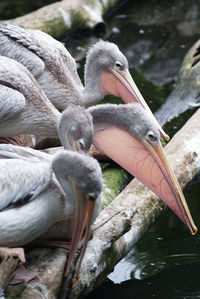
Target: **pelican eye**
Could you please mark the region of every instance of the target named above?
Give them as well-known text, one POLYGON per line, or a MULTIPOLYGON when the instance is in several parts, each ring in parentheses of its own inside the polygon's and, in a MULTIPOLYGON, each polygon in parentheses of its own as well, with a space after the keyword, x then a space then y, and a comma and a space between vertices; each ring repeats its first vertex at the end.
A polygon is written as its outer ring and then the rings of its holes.
POLYGON ((118 68, 116 69, 123 70, 123 64, 122 63, 117 61, 115 64, 115 66, 118 68))
POLYGON ((97 197, 97 194, 94 192, 90 192, 92 193, 88 193, 88 200, 91 201, 95 201, 97 197))
POLYGON ((83 138, 80 138, 78 141, 79 146, 81 150, 85 150, 85 142, 83 138))
POLYGON ((152 130, 148 131, 148 133, 146 134, 146 138, 151 142, 156 142, 158 138, 157 137, 156 133, 153 131, 152 130))

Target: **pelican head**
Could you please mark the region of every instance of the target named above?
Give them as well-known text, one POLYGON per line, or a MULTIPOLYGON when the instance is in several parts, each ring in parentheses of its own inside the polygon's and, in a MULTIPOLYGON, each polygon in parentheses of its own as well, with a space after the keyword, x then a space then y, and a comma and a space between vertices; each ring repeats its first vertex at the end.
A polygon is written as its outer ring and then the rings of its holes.
POLYGON ((75 221, 73 229, 72 244, 69 254, 66 270, 66 277, 69 270, 72 262, 80 241, 83 235, 84 230, 85 228, 84 238, 84 242, 82 247, 78 265, 76 271, 76 276, 78 274, 88 241, 90 234, 90 228, 94 218, 96 203, 101 201, 101 193, 103 181, 102 176, 101 168, 96 160, 88 156, 75 152, 65 150, 61 152, 59 152, 53 161, 52 167, 66 195, 75 198, 75 221))
POLYGON ((99 150, 111 158, 137 178, 148 187, 164 201, 178 216, 186 225, 193 235, 198 231, 193 221, 180 186, 168 162, 160 142, 160 132, 147 111, 143 109, 141 105, 136 103, 124 105, 101 105, 98 110, 94 107, 90 108, 89 110, 93 117, 94 129, 94 144, 99 150))
POLYGON ((96 78, 101 83, 95 82, 95 86, 98 86, 100 90, 98 91, 101 95, 101 98, 108 94, 111 94, 122 98, 125 103, 135 102, 139 103, 146 109, 153 120, 156 124, 162 136, 165 140, 169 141, 169 137, 163 130, 155 118, 138 89, 131 76, 128 67, 128 62, 126 58, 119 49, 117 45, 113 43, 106 41, 100 40, 89 49, 87 56, 85 68, 85 86, 94 94, 94 79, 92 80, 89 78, 96 78))
POLYGON ((85 153, 89 151, 93 138, 93 126, 92 117, 90 113, 82 107, 72 105, 68 108, 62 112, 59 122, 58 127, 59 134, 61 142, 65 149, 69 149, 80 152, 85 153))

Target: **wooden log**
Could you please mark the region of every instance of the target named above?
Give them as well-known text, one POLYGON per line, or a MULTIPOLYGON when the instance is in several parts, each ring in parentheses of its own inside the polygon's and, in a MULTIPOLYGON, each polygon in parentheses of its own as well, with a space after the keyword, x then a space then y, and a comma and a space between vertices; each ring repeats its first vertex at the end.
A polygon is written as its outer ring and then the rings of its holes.
POLYGON ((59 39, 73 32, 81 27, 81 29, 88 28, 94 28, 102 30, 105 30, 105 23, 103 19, 103 15, 105 11, 116 5, 119 0, 94 1, 90 0, 62 0, 46 6, 39 9, 35 11, 20 17, 13 19, 4 21, 8 23, 26 28, 38 29, 43 31, 59 39))
POLYGON ((10 257, 9 258, 8 256, 4 258, 0 264, 0 298, 3 299, 4 297, 4 293, 6 290, 9 284, 12 280, 14 276, 16 270, 20 262, 18 258, 10 257))

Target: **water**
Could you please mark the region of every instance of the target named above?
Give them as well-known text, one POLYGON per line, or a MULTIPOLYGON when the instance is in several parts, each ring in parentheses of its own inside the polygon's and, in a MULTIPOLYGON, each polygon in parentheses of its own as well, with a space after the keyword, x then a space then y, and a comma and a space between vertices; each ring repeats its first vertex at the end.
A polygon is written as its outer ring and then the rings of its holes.
POLYGON ((199 298, 200 294, 198 282, 198 277, 200 277, 200 263, 198 262, 192 264, 177 266, 162 272, 158 275, 155 275, 149 278, 142 281, 138 280, 127 280, 120 284, 115 284, 108 280, 95 292, 86 298, 89 299, 111 298, 116 299, 147 299, 151 298, 164 299, 190 299, 199 298))
MULTIPOLYGON (((95 291, 87 297, 87 299, 110 298, 122 298, 126 299, 139 298, 200 298, 200 286, 198 282, 200 275, 200 237, 198 233, 195 237, 190 235, 186 228, 172 212, 168 208, 161 216, 151 227, 148 232, 144 236, 123 260, 116 265, 113 273, 110 274, 105 282, 95 291)), ((192 214, 197 226, 200 226, 200 203, 199 199, 200 189, 200 184, 198 179, 188 185, 184 192, 189 204, 192 214)))
MULTIPOLYGON (((108 28, 105 38, 118 44, 129 60, 131 74, 153 112, 163 103, 173 88, 182 59, 189 48, 199 38, 200 18, 200 3, 196 0, 177 0, 171 1, 141 0, 139 1, 130 1, 111 17, 106 19, 108 28)), ((190 235, 187 229, 171 211, 166 210, 145 235, 121 262, 116 265, 114 272, 110 274, 105 282, 95 291, 87 299, 110 298, 120 299, 139 298, 200 298, 200 287, 198 281, 200 274, 200 237, 190 235)), ((83 59, 87 46, 98 39, 95 35, 83 35, 80 31, 72 36, 66 37, 65 41, 70 52, 80 60, 79 74, 83 77, 83 59)), ((0 1, 0 18, 5 19, 14 17, 35 9, 37 5, 46 4, 48 1, 20 1, 0 1)), ((187 186, 184 192, 196 225, 200 227, 200 203, 199 199, 200 189, 199 179, 198 178, 187 186)), ((165 126, 165 131, 172 137, 195 111, 190 110, 165 126)), ((111 102, 120 102, 120 100, 110 96, 105 98, 111 102)))

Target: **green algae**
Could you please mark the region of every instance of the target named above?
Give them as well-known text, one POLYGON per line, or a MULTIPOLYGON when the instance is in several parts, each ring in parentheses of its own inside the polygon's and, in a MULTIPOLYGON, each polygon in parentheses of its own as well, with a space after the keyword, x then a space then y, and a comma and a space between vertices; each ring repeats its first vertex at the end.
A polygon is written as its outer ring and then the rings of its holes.
POLYGON ((126 180, 127 180, 128 176, 127 172, 123 169, 116 167, 108 167, 103 170, 104 185, 103 183, 103 200, 102 209, 109 205, 116 196, 118 196, 123 187, 126 180))

